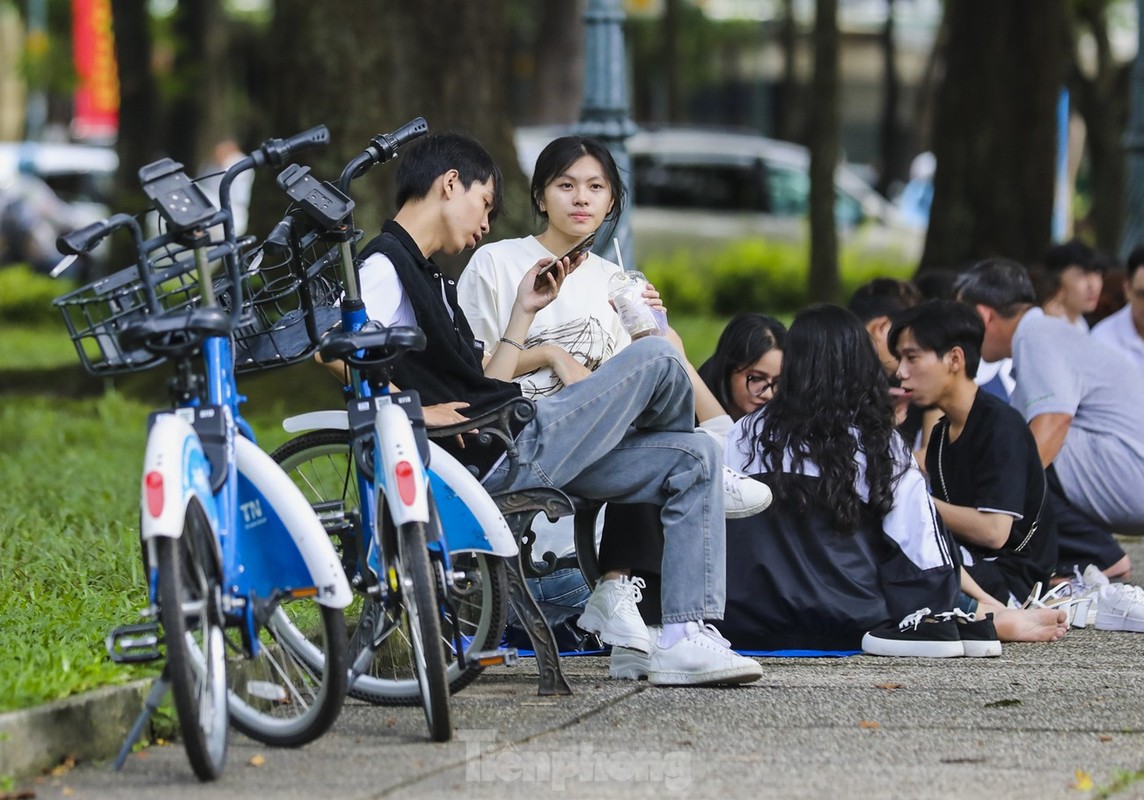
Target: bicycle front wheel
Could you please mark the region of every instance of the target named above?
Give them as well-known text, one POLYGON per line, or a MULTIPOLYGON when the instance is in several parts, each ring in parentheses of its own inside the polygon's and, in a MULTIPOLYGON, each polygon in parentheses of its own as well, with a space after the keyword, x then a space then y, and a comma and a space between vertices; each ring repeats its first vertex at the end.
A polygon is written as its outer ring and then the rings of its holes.
POLYGON ((295 747, 309 743, 326 732, 338 717, 345 697, 348 681, 348 645, 345 624, 340 610, 321 605, 310 598, 295 598, 280 603, 260 632, 257 655, 250 657, 236 628, 229 629, 234 645, 231 650, 241 656, 232 660, 228 673, 230 718, 237 729, 252 738, 272 746, 295 747))
POLYGON ((427 549, 424 523, 407 523, 398 527, 396 539, 397 551, 394 565, 401 588, 401 600, 405 613, 413 660, 421 701, 433 740, 440 742, 448 741, 452 735, 452 729, 445 656, 440 624, 442 609, 438 598, 443 595, 438 573, 431 564, 427 549))
MULTIPOLYGON (((359 559, 362 531, 351 523, 360 521, 360 504, 347 431, 322 430, 305 433, 281 446, 272 455, 312 504, 320 510, 350 580, 363 572, 359 559)), ((451 552, 455 578, 448 594, 456 612, 458 633, 465 653, 498 649, 505 629, 507 609, 507 583, 504 559, 483 553, 451 552)), ((420 703, 420 688, 413 667, 410 642, 404 628, 398 626, 374 652, 348 690, 351 697, 382 705, 412 705, 420 703)), ((381 604, 358 594, 344 613, 351 632, 349 650, 352 659, 373 646, 381 604)), ((446 649, 450 692, 457 692, 474 681, 484 668, 469 661, 463 671, 456 656, 452 620, 442 618, 442 640, 446 649)))
POLYGON ((183 744, 194 772, 201 781, 214 780, 221 774, 225 763, 228 740, 225 643, 219 608, 220 593, 217 563, 208 539, 213 535, 203 513, 193 501, 188 508, 183 534, 179 538, 158 537, 154 540, 158 578, 159 617, 163 627, 167 654, 166 674, 170 683, 183 744))

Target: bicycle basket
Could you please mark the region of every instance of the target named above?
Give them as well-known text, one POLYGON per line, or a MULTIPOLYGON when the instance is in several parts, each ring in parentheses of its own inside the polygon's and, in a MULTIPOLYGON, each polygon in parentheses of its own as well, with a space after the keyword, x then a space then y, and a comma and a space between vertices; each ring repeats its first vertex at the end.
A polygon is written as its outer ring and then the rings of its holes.
MULTIPOLYGON (((166 359, 143 349, 127 351, 120 346, 119 333, 125 328, 152 315, 143 283, 136 266, 131 266, 55 299, 52 303, 60 310, 83 367, 92 375, 112 375, 140 371, 161 364, 166 359)), ((169 250, 153 260, 153 279, 160 312, 189 308, 198 305, 200 296, 193 253, 186 249, 169 250)), ((225 291, 225 284, 215 291, 225 291)))
POLYGON ((340 312, 336 304, 343 290, 337 276, 338 253, 335 249, 317 253, 307 250, 306 257, 297 259, 284 258, 280 263, 268 266, 264 263, 257 269, 248 269, 244 277, 244 315, 235 335, 235 354, 236 370, 241 373, 267 370, 300 362, 310 357, 317 348, 321 335, 340 322, 340 312))

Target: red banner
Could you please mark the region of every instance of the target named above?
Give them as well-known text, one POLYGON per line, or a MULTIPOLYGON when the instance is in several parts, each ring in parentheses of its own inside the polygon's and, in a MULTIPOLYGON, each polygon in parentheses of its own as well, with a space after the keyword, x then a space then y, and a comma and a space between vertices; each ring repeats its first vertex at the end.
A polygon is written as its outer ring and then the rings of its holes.
POLYGON ((111 139, 116 135, 118 123, 119 91, 111 18, 110 0, 72 0, 73 38, 73 54, 77 76, 72 127, 73 136, 78 139, 111 139))

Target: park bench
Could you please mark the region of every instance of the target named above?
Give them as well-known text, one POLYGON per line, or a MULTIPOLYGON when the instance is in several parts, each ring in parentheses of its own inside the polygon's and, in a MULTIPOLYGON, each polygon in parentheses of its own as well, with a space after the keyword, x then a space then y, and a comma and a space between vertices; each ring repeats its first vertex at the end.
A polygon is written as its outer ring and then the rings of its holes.
MULTIPOLYGON (((506 572, 509 592, 509 602, 531 640, 539 671, 539 695, 567 695, 573 692, 562 672, 555 637, 537 602, 525 582, 525 578, 546 576, 557 569, 574 566, 579 568, 589 586, 593 586, 600 575, 595 544, 596 518, 602 505, 599 501, 573 496, 555 488, 540 487, 525 490, 490 493, 518 543, 518 556, 508 559, 506 572), (551 520, 574 514, 575 558, 558 559, 554 553, 532 554, 536 536, 531 529, 532 522, 540 512, 551 520)), ((515 422, 518 428, 535 417, 535 404, 530 400, 522 397, 513 399, 496 409, 457 425, 430 429, 430 437, 441 439, 477 430, 483 444, 491 444, 494 438, 504 444, 509 462, 509 475, 506 483, 511 483, 519 467, 519 455, 511 431, 515 422)))

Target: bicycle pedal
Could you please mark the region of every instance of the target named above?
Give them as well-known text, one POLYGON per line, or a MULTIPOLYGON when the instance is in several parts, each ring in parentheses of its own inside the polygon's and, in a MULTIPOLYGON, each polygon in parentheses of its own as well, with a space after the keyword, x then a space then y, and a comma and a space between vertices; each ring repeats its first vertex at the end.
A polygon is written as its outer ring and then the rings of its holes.
POLYGON ((475 651, 466 653, 465 659, 470 665, 474 664, 482 667, 495 666, 516 666, 519 661, 519 655, 516 648, 506 648, 497 650, 475 651))
POLYGON ((105 643, 110 658, 117 663, 142 663, 162 659, 158 646, 162 642, 158 623, 150 622, 117 627, 108 634, 105 643))

